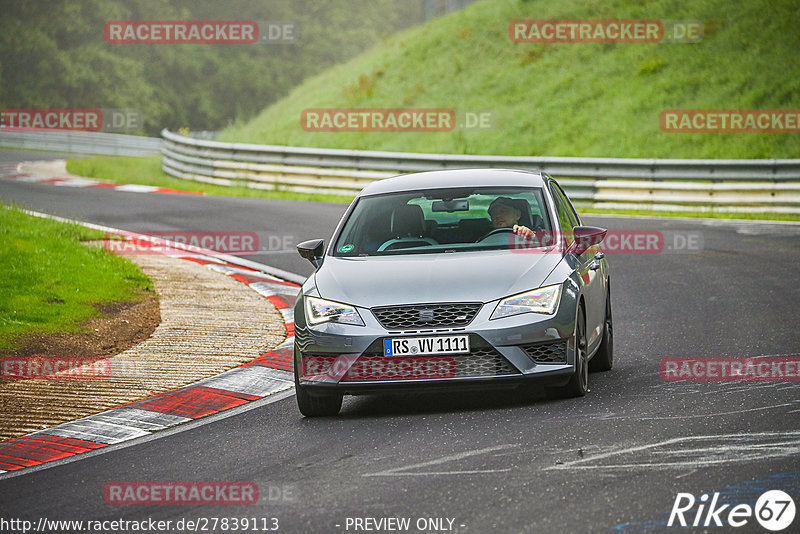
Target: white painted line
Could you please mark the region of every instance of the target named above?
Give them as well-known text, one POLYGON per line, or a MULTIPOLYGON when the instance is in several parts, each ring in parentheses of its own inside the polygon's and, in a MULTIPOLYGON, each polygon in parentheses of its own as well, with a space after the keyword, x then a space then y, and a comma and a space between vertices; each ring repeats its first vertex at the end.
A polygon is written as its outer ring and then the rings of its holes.
POLYGON ((22 175, 16 178, 17 181, 25 182, 36 183, 52 179, 48 177, 43 176, 27 175, 22 175))
POLYGON ((157 191, 160 188, 155 186, 150 186, 135 184, 126 184, 114 187, 114 189, 118 191, 129 192, 145 193, 149 193, 157 191))
POLYGON ((274 284, 270 284, 265 282, 253 282, 248 286, 260 294, 265 297, 276 296, 276 294, 273 288, 274 284))
POLYGON ((364 477, 387 476, 415 476, 438 475, 473 474, 480 474, 502 472, 509 471, 511 468, 498 469, 494 470, 479 470, 445 471, 413 472, 406 472, 411 470, 460 460, 474 456, 485 454, 495 451, 519 447, 515 444, 504 444, 500 445, 446 456, 434 460, 397 468, 395 468, 375 473, 363 474, 364 477))
POLYGON ((233 267, 226 265, 209 264, 207 267, 215 271, 228 275, 235 274, 248 275, 253 276, 253 275, 274 280, 279 283, 281 279, 280 279, 270 274, 263 272, 255 272, 250 269, 239 267, 233 267))
POLYGON ((275 379, 283 380, 288 381, 294 383, 294 374, 291 372, 281 370, 272 368, 262 367, 267 375, 275 379))
POLYGON ((89 179, 77 178, 66 178, 62 181, 52 184, 61 187, 86 187, 92 185, 96 185, 101 182, 89 179))
POLYGON ((294 387, 294 379, 292 373, 278 371, 255 365, 232 369, 215 377, 204 379, 193 385, 199 386, 210 387, 248 395, 263 397, 294 387))
POLYGON ((99 439, 91 440, 101 443, 116 443, 144 435, 149 432, 141 429, 94 419, 92 415, 81 419, 60 425, 48 430, 52 430, 56 429, 79 432, 88 435, 94 436, 99 439))
POLYGON ((371 474, 366 474, 361 476, 428 476, 451 475, 491 474, 511 471, 513 468, 504 468, 502 469, 476 470, 446 471, 412 472, 413 473, 390 473, 386 472, 371 474))
POLYGON ((706 413, 702 414, 686 415, 662 416, 655 416, 651 417, 645 416, 634 417, 635 419, 644 420, 664 420, 685 419, 700 418, 717 417, 726 415, 730 415, 748 412, 767 410, 784 407, 793 406, 797 403, 793 402, 791 403, 787 403, 748 409, 744 409, 726 412, 706 413))
POLYGON ((98 415, 93 415, 91 420, 100 423, 106 423, 112 425, 116 425, 119 427, 139 430, 143 430, 146 432, 154 432, 165 429, 168 425, 160 425, 139 421, 130 421, 121 417, 112 417, 112 415, 98 415))
MULTIPOLYGON (((74 429, 67 424, 54 427, 33 434, 33 435, 40 434, 54 435, 62 437, 77 439, 102 444, 113 444, 125 441, 125 439, 119 438, 120 439, 108 438, 101 434, 97 434, 76 429, 74 429)), ((142 431, 142 436, 149 433, 142 431)))
POLYGON ((97 414, 89 417, 100 421, 122 425, 152 432, 192 420, 189 418, 174 415, 127 407, 121 407, 97 414))
POLYGON ((770 459, 791 457, 800 453, 800 430, 786 432, 772 432, 713 435, 675 438, 651 444, 626 448, 545 468, 544 470, 590 469, 597 470, 613 470, 686 468, 694 469, 716 465, 759 461, 770 459), (598 463, 599 461, 636 453, 648 451, 646 457, 639 461, 635 459, 618 463, 598 463), (649 461, 653 456, 667 456, 664 461, 649 461), (695 445, 691 448, 682 448, 683 444, 695 445), (697 445, 693 444, 704 441, 708 442, 704 447, 702 443, 697 445), (668 448, 662 451, 653 450, 660 447, 668 448))
POLYGON ((296 296, 299 292, 299 287, 288 286, 284 284, 280 284, 260 281, 249 284, 249 286, 260 294, 266 297, 273 296, 279 296, 283 295, 288 296, 296 296))
POLYGON ((288 349, 293 348, 294 340, 295 339, 293 335, 288 337, 282 343, 273 349, 272 348, 273 351, 281 349, 288 349))
MULTIPOLYGON (((238 274, 244 274, 249 272, 241 269, 234 268, 223 265, 215 264, 209 264, 205 266, 211 270, 225 275, 238 274)), ((251 271, 249 274, 253 274, 251 271)))
POLYGON ((308 277, 300 275, 261 263, 246 259, 226 254, 219 254, 217 258, 232 264, 251 268, 271 275, 276 277, 302 286, 308 277))

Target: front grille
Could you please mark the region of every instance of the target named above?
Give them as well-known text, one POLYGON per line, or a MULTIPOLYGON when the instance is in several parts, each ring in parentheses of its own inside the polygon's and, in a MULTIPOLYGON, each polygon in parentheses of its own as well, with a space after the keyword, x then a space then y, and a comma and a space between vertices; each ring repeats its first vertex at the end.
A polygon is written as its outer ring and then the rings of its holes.
POLYGON ((453 355, 456 362, 456 377, 470 377, 497 376, 514 374, 518 373, 504 357, 493 348, 475 348, 467 355, 453 355))
POLYGON ((559 341, 557 342, 540 343, 525 345, 521 347, 536 363, 566 363, 566 341, 559 341))
POLYGON ((419 356, 414 358, 423 361, 436 361, 445 360, 454 362, 454 369, 442 376, 430 375, 418 377, 412 375, 403 377, 385 372, 382 365, 380 367, 382 372, 364 372, 360 370, 365 368, 369 370, 374 362, 382 362, 403 361, 403 357, 384 356, 378 352, 368 352, 362 355, 353 366, 354 371, 344 376, 341 382, 356 381, 427 379, 444 379, 490 377, 520 374, 499 352, 490 347, 473 348, 469 354, 456 354, 445 356, 440 355, 432 356, 419 356), (363 361, 367 361, 366 367, 360 367, 363 361))
POLYGON ((389 330, 396 330, 426 328, 444 328, 464 326, 470 323, 480 308, 481 303, 454 303, 450 304, 440 304, 397 306, 373 308, 372 312, 383 327, 389 330))

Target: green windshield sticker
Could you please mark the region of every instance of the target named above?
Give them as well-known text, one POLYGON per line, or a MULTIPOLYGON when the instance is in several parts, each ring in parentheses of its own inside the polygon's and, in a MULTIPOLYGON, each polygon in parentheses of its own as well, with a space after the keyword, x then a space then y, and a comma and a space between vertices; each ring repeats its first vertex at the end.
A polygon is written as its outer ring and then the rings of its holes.
POLYGON ((355 247, 351 244, 347 244, 340 247, 340 252, 346 253, 351 251, 355 247))

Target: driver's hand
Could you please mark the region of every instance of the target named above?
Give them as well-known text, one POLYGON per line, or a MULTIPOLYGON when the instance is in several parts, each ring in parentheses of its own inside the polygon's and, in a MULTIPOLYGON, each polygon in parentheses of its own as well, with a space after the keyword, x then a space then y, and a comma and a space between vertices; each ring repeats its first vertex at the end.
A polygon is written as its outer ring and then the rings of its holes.
POLYGON ((534 232, 530 229, 525 226, 519 225, 513 225, 512 231, 516 234, 528 238, 534 236, 534 232))

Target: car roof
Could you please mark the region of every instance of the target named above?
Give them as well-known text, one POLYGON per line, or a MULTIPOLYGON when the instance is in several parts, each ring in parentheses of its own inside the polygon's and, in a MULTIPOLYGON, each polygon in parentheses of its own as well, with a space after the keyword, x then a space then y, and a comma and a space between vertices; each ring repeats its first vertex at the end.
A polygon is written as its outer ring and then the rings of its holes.
POLYGON ((397 192, 426 190, 453 187, 505 186, 544 187, 544 178, 541 172, 506 169, 455 169, 414 173, 374 181, 365 187, 358 196, 364 196, 397 192))

